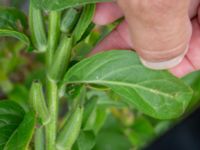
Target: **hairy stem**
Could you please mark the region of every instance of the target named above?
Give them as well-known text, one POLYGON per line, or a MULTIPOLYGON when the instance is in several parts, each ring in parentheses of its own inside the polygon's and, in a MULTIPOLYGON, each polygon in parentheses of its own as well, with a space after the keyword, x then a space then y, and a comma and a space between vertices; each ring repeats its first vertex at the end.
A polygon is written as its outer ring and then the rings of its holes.
POLYGON ((49 14, 49 22, 48 41, 48 46, 46 54, 46 65, 47 69, 46 82, 46 95, 48 107, 49 112, 51 117, 50 118, 50 122, 45 126, 46 150, 55 150, 56 133, 57 125, 56 126, 57 122, 58 102, 58 91, 57 82, 51 79, 48 74, 49 70, 50 70, 55 51, 58 45, 58 42, 60 34, 60 24, 61 12, 55 11, 51 11, 49 14))
POLYGON ((37 128, 35 132, 35 138, 34 140, 35 144, 35 150, 44 150, 44 128, 42 127, 38 128, 37 128))
POLYGON ((47 79, 47 101, 50 114, 50 121, 46 126, 46 150, 55 150, 56 133, 57 125, 57 120, 58 104, 58 92, 57 83, 54 81, 48 78, 47 79))

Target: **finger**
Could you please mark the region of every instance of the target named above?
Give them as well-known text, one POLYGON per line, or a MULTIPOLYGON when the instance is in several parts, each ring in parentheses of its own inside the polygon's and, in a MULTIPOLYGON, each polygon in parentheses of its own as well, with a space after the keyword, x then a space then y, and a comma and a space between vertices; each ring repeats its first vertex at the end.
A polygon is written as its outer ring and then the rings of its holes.
POLYGON ((192 0, 190 1, 189 14, 190 18, 192 18, 196 16, 198 11, 197 12, 200 2, 200 0, 192 0))
POLYGON ((155 1, 126 0, 126 2, 123 0, 118 0, 119 5, 124 12, 128 23, 129 24, 132 40, 134 43, 134 48, 139 55, 144 65, 150 68, 157 69, 163 69, 170 68, 178 64, 182 60, 185 53, 188 47, 189 40, 191 35, 191 26, 190 21, 188 16, 189 0, 179 1, 168 0, 168 1, 163 0, 155 1))
POLYGON ((190 44, 190 48, 191 50, 187 53, 187 57, 188 59, 194 67, 196 71, 197 70, 200 69, 200 24, 199 24, 197 19, 196 19, 192 21, 193 29, 193 33, 190 44))
POLYGON ((185 76, 185 75, 190 73, 194 71, 195 70, 193 66, 192 66, 190 62, 187 58, 186 56, 181 63, 177 66, 171 69, 170 68, 170 72, 174 75, 178 77, 182 77, 185 76))
POLYGON ((198 14, 198 21, 200 25, 200 7, 199 5, 198 14))
POLYGON ((169 70, 175 75, 175 76, 180 77, 184 76, 196 70, 199 70, 200 68, 200 48, 199 50, 200 44, 199 46, 200 40, 200 26, 196 18, 192 22, 193 30, 192 37, 190 43, 189 50, 186 56, 182 62, 177 66, 169 70))
POLYGON ((114 49, 131 49, 132 47, 131 39, 129 33, 129 32, 126 21, 123 21, 120 25, 107 36, 104 40, 100 42, 92 52, 91 54, 93 54, 97 53, 101 51, 104 51, 114 49))
POLYGON ((123 14, 122 12, 116 3, 112 2, 109 2, 105 3, 101 3, 97 4, 96 10, 93 21, 95 21, 93 22, 99 25, 103 25, 111 23, 124 15, 123 14))

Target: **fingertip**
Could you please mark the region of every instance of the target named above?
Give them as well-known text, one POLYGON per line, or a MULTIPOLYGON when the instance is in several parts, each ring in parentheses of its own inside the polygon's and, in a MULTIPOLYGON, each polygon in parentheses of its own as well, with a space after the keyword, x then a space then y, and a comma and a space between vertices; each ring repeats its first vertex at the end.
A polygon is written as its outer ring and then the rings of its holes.
POLYGON ((180 78, 194 71, 194 67, 191 65, 190 61, 186 58, 184 58, 182 62, 177 66, 173 68, 170 69, 170 72, 177 77, 180 78))
POLYGON ((188 52, 186 56, 182 62, 177 67, 170 69, 171 73, 178 77, 182 77, 196 70, 200 69, 200 61, 199 57, 198 57, 200 53, 199 48, 200 38, 199 39, 200 31, 200 27, 198 23, 197 19, 193 19, 192 22, 193 28, 193 32, 192 37, 190 41, 190 47, 188 52))
POLYGON ((98 3, 96 6, 96 10, 93 20, 94 23, 98 25, 105 25, 111 23, 117 19, 123 16, 123 15, 120 9, 117 5, 116 3, 112 2, 107 2, 103 3, 98 3))
POLYGON ((93 22, 98 25, 104 25, 106 21, 105 17, 103 16, 102 15, 102 3, 98 3, 97 5, 96 3, 96 10, 93 18, 93 22))

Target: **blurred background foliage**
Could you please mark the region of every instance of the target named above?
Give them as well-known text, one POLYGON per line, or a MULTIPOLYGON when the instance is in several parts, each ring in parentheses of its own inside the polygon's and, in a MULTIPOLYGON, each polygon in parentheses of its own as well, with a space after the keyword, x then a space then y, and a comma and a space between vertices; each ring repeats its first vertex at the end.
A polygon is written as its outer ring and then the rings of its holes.
MULTIPOLYGON (((145 146, 154 139, 164 133, 176 121, 162 121, 153 119, 142 114, 136 111, 132 108, 128 108, 126 104, 122 103, 118 96, 107 89, 103 89, 103 87, 99 87, 95 86, 88 87, 87 99, 88 103, 87 107, 91 107, 89 114, 89 118, 85 118, 85 123, 88 128, 83 128, 80 136, 78 142, 74 145, 73 150, 84 150, 82 149, 88 150, 89 147, 93 147, 93 150, 135 150, 145 146), (95 102, 98 104, 94 107, 91 105, 95 102), (107 90, 106 94, 100 90, 107 90), (96 98, 96 101, 92 100, 96 98), (81 143, 87 143, 87 145, 81 143)), ((28 94, 31 83, 34 79, 38 79, 44 81, 43 79, 45 74, 44 61, 44 55, 40 54, 26 53, 26 46, 22 43, 12 38, 1 38, 0 39, 0 100, 9 99, 15 101, 26 109, 27 106, 28 94)), ((119 22, 103 27, 96 27, 88 36, 85 41, 79 43, 73 50, 73 55, 71 65, 73 65, 84 58, 92 49, 94 45, 109 33, 119 22)), ((64 95, 61 102, 60 125, 66 119, 61 117, 68 109, 69 104, 74 99, 75 91, 71 91, 69 87, 67 94, 64 95)), ((0 6, 10 6, 19 8, 26 13, 27 11, 27 6, 28 2, 24 0, 0 0, 0 6)), ((199 71, 191 76, 187 77, 184 80, 195 89, 200 91, 200 80, 199 71)), ((191 105, 191 109, 199 103, 199 92, 196 92, 191 105)))

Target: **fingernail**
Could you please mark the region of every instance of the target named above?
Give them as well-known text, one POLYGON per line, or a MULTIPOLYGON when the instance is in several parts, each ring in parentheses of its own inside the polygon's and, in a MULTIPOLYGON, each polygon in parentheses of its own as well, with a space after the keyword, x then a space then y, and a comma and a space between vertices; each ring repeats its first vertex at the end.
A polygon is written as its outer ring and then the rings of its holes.
POLYGON ((153 62, 147 61, 144 59, 140 57, 140 59, 143 65, 147 67, 148 68, 156 70, 160 70, 169 69, 174 67, 181 63, 181 62, 188 51, 189 50, 189 46, 187 46, 186 50, 180 55, 172 59, 166 61, 158 62, 153 62))

